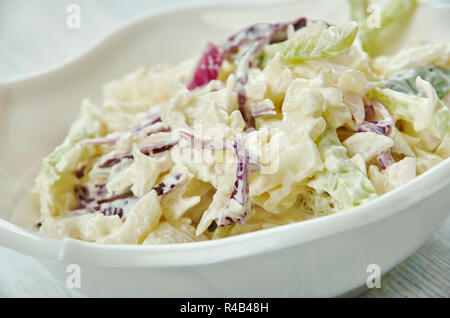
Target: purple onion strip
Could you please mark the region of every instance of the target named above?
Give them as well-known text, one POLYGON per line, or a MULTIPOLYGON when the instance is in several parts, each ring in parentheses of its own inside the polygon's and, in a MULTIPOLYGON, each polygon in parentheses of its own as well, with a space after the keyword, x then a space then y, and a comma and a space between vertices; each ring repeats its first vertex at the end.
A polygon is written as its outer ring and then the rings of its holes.
MULTIPOLYGON (((395 124, 393 117, 381 102, 375 101, 373 104, 365 106, 366 116, 366 120, 360 125, 359 130, 361 132, 372 132, 377 134, 386 136, 390 134, 391 131, 395 124), (368 121, 374 119, 377 113, 379 113, 383 119, 379 121, 368 121)), ((393 159, 391 149, 382 152, 377 156, 377 160, 380 166, 383 170, 395 163, 395 160, 393 159)))
POLYGON ((185 175, 181 173, 179 173, 172 176, 166 177, 162 182, 152 188, 155 190, 158 196, 162 196, 161 197, 166 195, 177 187, 185 181, 185 175))
MULTIPOLYGON (((227 42, 223 48, 221 48, 209 42, 196 67, 191 80, 188 84, 188 89, 191 90, 205 85, 211 81, 217 79, 223 62, 231 53, 235 52, 243 45, 252 42, 259 42, 256 46, 252 45, 244 54, 240 60, 241 70, 248 69, 252 61, 265 46, 270 43, 283 41, 287 39, 287 29, 289 25, 293 25, 295 31, 296 30, 306 26, 306 18, 301 18, 285 23, 278 23, 274 24, 264 23, 256 24, 244 29, 229 37, 227 42)), ((248 76, 247 72, 237 75, 238 85, 236 89, 238 95, 240 108, 244 118, 248 117, 247 112, 243 109, 245 102, 245 92, 241 86, 245 86, 248 76)))
MULTIPOLYGON (((142 147, 140 150, 143 154, 148 155, 159 153, 166 151, 170 149, 179 142, 175 140, 164 141, 159 143, 146 146, 142 147)), ((119 162, 124 159, 134 159, 132 152, 119 153, 109 156, 104 162, 99 165, 100 168, 108 168, 113 166, 119 162)))
POLYGON ((85 141, 86 144, 97 145, 112 145, 116 143, 120 138, 122 136, 127 132, 132 132, 130 133, 135 134, 147 127, 151 126, 161 121, 161 117, 157 115, 150 115, 146 118, 136 126, 126 131, 116 132, 108 135, 104 137, 89 139, 85 141))
POLYGON ((391 149, 389 149, 389 150, 381 152, 377 157, 377 160, 380 166, 383 170, 395 163, 391 153, 391 149))
POLYGON ((274 110, 274 106, 272 101, 268 99, 267 99, 260 102, 254 103, 250 105, 251 113, 252 116, 255 117, 271 116, 276 115, 276 111, 274 110))
POLYGON ((218 151, 232 148, 232 143, 225 138, 219 139, 215 139, 205 140, 196 136, 189 132, 180 130, 179 133, 180 137, 181 137, 189 142, 192 147, 196 149, 205 149, 214 150, 218 151))
POLYGON ((249 198, 249 185, 250 181, 249 158, 245 153, 244 139, 239 133, 235 138, 233 145, 233 148, 237 158, 237 164, 236 175, 231 194, 217 221, 217 226, 221 227, 236 223, 242 224, 246 222, 251 208, 251 204, 249 198), (230 216, 229 209, 233 201, 236 202, 243 207, 243 213, 236 217, 230 216))

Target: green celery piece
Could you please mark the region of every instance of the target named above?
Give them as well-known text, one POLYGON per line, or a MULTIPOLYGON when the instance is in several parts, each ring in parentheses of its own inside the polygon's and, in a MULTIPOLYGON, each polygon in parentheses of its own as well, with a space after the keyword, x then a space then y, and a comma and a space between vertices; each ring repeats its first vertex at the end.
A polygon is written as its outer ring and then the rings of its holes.
POLYGON ((303 28, 292 38, 283 42, 274 44, 267 46, 263 54, 262 60, 264 65, 279 52, 287 62, 296 63, 309 59, 330 59, 345 53, 352 45, 355 39, 358 29, 357 23, 353 22, 348 22, 339 27, 333 26, 319 30, 315 30, 310 27, 303 28))
MULTIPOLYGON (((76 121, 70 129, 69 132, 63 142, 63 143, 56 147, 48 156, 43 159, 41 167, 41 172, 37 179, 46 178, 56 181, 62 171, 57 171, 57 164, 60 162, 64 155, 68 153, 72 148, 83 140, 95 137, 95 132, 91 130, 87 123, 86 123, 80 119, 76 121)), ((80 160, 88 157, 93 154, 95 148, 91 146, 85 145, 82 150, 80 160)))
POLYGON ((313 187, 316 191, 325 191, 334 199, 338 202, 341 208, 345 210, 358 206, 378 196, 375 188, 368 178, 350 161, 346 154, 346 149, 341 143, 336 133, 335 129, 328 124, 326 129, 319 138, 317 142, 318 149, 325 164, 325 169, 315 174, 314 178, 309 182, 309 186, 313 187))
POLYGON ((361 40, 363 48, 371 57, 378 55, 386 43, 384 41, 380 36, 383 31, 392 26, 396 28, 395 30, 391 29, 390 32, 397 32, 405 25, 405 21, 411 16, 417 7, 418 1, 416 0, 390 0, 382 10, 380 20, 380 28, 368 27, 367 24, 362 25, 360 29, 359 36, 361 40))
MULTIPOLYGON (((422 117, 422 113, 421 111, 428 99, 413 95, 400 92, 387 88, 376 88, 369 93, 369 97, 375 98, 385 105, 393 116, 395 120, 401 119, 414 124, 416 121, 420 121, 422 117)), ((450 112, 447 106, 438 100, 431 118, 431 122, 429 126, 426 130, 436 137, 442 140, 450 138, 450 112)))
POLYGON ((86 114, 82 111, 81 116, 74 122, 62 144, 56 147, 53 152, 43 159, 40 171, 36 179, 36 183, 40 190, 41 208, 41 213, 48 215, 58 215, 66 204, 67 194, 73 192, 73 187, 78 181, 73 172, 76 168, 77 163, 84 161, 95 155, 97 151, 95 146, 82 143, 83 140, 95 137, 101 134, 104 127, 100 120, 94 117, 90 114, 86 114))
POLYGON ((450 69, 447 69, 434 66, 429 66, 403 71, 393 75, 387 81, 386 87, 396 91, 408 94, 413 94, 422 97, 427 97, 422 90, 418 90, 415 82, 417 77, 420 77, 431 84, 434 88, 439 99, 444 98, 450 89, 450 69))
POLYGON ((369 4, 368 0, 348 0, 348 1, 350 8, 350 16, 351 20, 356 22, 361 25, 364 23, 367 17, 367 11, 366 11, 369 4))

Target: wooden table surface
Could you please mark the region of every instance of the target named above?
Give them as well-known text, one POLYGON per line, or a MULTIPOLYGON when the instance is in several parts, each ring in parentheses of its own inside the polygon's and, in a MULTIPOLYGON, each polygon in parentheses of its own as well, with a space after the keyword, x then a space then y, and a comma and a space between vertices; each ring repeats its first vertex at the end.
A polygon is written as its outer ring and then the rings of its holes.
MULTIPOLYGON (((2 0, 0 5, 0 75, 1 79, 38 70, 45 66, 54 64, 83 50, 121 23, 133 17, 145 14, 153 10, 183 2, 193 2, 188 0, 136 0, 132 1, 112 0, 80 0, 76 1, 62 0, 28 1, 2 0), (65 24, 67 6, 71 3, 80 4, 82 16, 82 28, 78 30, 68 29, 65 24), (44 33, 46 37, 45 45, 42 45, 44 33)), ((374 289, 363 294, 362 297, 450 297, 450 219, 447 220, 437 232, 414 254, 382 278, 380 289, 374 289)), ((34 260, 10 250, 0 248, 0 297, 73 297, 79 295, 53 279, 49 273, 38 263, 34 260)))

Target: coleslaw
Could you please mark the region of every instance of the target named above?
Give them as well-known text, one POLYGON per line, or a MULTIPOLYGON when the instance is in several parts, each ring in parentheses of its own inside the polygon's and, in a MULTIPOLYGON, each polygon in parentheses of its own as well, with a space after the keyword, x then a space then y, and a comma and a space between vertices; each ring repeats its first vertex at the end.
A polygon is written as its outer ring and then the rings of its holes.
POLYGON ((393 55, 382 55, 382 45, 379 41, 383 31, 401 27, 401 21, 391 19, 394 15, 405 19, 414 12, 416 0, 393 0, 383 9, 380 29, 371 29, 365 24, 366 12, 360 1, 351 1, 353 21, 338 26, 302 17, 292 21, 256 24, 239 31, 221 43, 208 43, 199 56, 174 66, 143 67, 104 86, 102 99, 98 104, 86 98, 82 103, 80 114, 63 142, 44 160, 33 191, 40 201, 40 220, 36 225, 36 231, 55 238, 69 237, 92 242, 115 244, 161 244, 190 242, 222 238, 345 211, 363 204, 405 184, 450 156, 450 43, 423 43, 400 51, 393 55))

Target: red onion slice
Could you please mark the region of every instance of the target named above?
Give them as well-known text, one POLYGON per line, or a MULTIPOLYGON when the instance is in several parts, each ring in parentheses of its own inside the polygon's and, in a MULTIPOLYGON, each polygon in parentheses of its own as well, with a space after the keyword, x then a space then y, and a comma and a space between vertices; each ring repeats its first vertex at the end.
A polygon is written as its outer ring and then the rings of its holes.
POLYGON ((275 107, 273 103, 270 99, 265 99, 263 101, 251 104, 250 107, 251 111, 251 115, 256 118, 257 117, 271 116, 276 115, 276 111, 274 109, 275 107))
POLYGON ((242 224, 246 222, 251 208, 251 204, 249 198, 249 185, 250 181, 249 158, 245 153, 244 138, 238 133, 233 144, 233 149, 236 155, 237 159, 236 177, 234 182, 231 194, 224 208, 223 208, 217 221, 217 226, 221 227, 236 223, 242 224), (236 203, 242 207, 242 212, 238 216, 230 214, 230 207, 236 203))
POLYGON ((256 41, 262 41, 267 44, 273 42, 279 42, 287 39, 287 27, 292 24, 295 30, 300 28, 306 26, 306 18, 299 18, 299 19, 285 23, 278 23, 274 24, 264 23, 256 24, 246 28, 229 37, 223 48, 220 47, 211 43, 208 43, 206 48, 199 60, 190 81, 187 86, 189 90, 192 90, 210 83, 209 82, 218 78, 223 61, 232 53, 237 51, 242 45, 256 41))
MULTIPOLYGON (((143 154, 148 155, 160 153, 169 150, 179 142, 176 140, 169 140, 158 143, 142 147, 140 150, 143 154)), ((117 153, 110 156, 103 162, 98 166, 101 168, 108 168, 113 166, 117 164, 124 159, 134 159, 132 152, 117 153)))
POLYGON ((128 130, 124 131, 116 132, 108 135, 104 137, 89 139, 85 141, 86 144, 97 145, 112 145, 116 143, 125 133, 130 132, 133 134, 135 134, 142 130, 146 128, 162 121, 160 116, 158 115, 151 114, 136 126, 128 130))
POLYGON ((189 91, 207 84, 211 81, 217 79, 221 68, 221 66, 225 57, 225 53, 223 49, 211 43, 208 43, 206 48, 201 57, 197 65, 192 78, 188 86, 189 91))
MULTIPOLYGON (((391 131, 395 124, 393 117, 381 102, 375 100, 372 104, 365 106, 366 115, 366 119, 359 127, 358 131, 363 132, 371 132, 385 136, 389 135, 391 131), (369 119, 373 120, 378 112, 383 119, 379 121, 369 121, 369 119)), ((380 153, 377 158, 378 163, 383 170, 395 163, 395 160, 393 159, 391 149, 380 153)))
POLYGON ((185 175, 181 173, 179 173, 172 176, 166 177, 162 182, 152 188, 155 190, 158 196, 162 196, 161 197, 166 195, 177 187, 185 181, 185 175))
POLYGON ((389 150, 381 152, 377 157, 377 160, 380 166, 383 170, 395 163, 391 153, 391 149, 389 149, 389 150))

